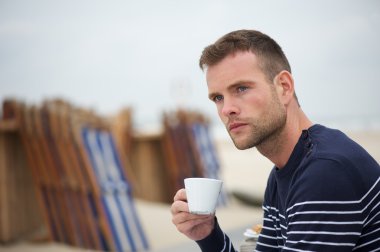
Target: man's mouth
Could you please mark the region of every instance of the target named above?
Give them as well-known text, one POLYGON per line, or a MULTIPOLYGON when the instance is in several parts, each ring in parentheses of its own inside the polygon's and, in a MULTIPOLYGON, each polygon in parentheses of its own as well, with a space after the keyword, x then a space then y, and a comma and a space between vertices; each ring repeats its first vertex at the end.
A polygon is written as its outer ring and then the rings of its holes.
POLYGON ((232 123, 228 125, 228 128, 230 132, 233 131, 235 131, 242 127, 246 125, 245 123, 232 123))

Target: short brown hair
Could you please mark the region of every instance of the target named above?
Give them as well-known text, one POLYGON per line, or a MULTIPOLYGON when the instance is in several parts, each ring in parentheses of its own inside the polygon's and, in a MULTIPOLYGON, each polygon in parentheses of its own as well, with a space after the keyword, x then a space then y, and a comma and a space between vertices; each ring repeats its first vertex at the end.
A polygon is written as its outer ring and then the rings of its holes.
POLYGON ((199 65, 202 70, 210 66, 216 65, 226 57, 231 54, 242 51, 250 51, 258 57, 259 61, 259 66, 266 76, 269 82, 272 82, 276 75, 283 70, 286 70, 291 73, 291 68, 287 59, 280 46, 272 38, 267 35, 255 30, 239 30, 228 33, 219 39, 214 43, 208 46, 204 49, 200 58, 199 65))

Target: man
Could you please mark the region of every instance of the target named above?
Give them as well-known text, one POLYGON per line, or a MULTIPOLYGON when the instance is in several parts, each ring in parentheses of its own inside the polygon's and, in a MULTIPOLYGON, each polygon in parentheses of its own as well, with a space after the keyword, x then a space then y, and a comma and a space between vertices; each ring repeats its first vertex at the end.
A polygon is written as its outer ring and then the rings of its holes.
MULTIPOLYGON (((289 63, 280 46, 272 39, 266 35, 254 30, 239 30, 227 34, 211 45, 205 48, 200 59, 200 66, 206 73, 209 97, 216 105, 219 115, 236 147, 240 149, 255 147, 275 165, 269 177, 263 203, 264 216, 263 227, 257 243, 256 251, 380 251, 380 168, 378 163, 361 147, 341 132, 311 122, 299 106, 289 63)), ((185 189, 181 189, 176 194, 171 209, 174 223, 179 231, 198 243, 202 251, 235 251, 228 237, 220 228, 215 216, 192 215, 188 211, 185 189)))

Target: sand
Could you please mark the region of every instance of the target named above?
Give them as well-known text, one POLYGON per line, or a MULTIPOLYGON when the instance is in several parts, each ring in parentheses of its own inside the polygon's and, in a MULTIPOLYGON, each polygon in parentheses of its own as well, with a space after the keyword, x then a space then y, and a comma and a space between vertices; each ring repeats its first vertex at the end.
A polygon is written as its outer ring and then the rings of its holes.
MULTIPOLYGON (((233 145, 230 140, 216 140, 218 154, 223 169, 221 174, 224 181, 224 187, 227 192, 244 192, 258 199, 262 198, 265 188, 267 178, 272 167, 272 164, 258 153, 256 149, 241 151, 237 150, 233 145)), ((175 251, 194 251, 195 246, 191 247, 193 243, 189 241, 186 237, 179 233, 171 222, 170 205, 148 202, 136 199, 135 203, 146 234, 148 238, 152 252, 175 251), (178 246, 184 246, 184 249, 178 250, 178 246)), ((241 239, 243 239, 243 233, 246 228, 261 222, 261 218, 262 212, 261 208, 248 206, 233 198, 230 198, 229 206, 217 209, 217 214, 220 224, 227 233, 232 232, 235 234, 235 242, 239 240, 239 233, 241 233, 241 239)), ((68 246, 54 243, 28 242, 21 242, 5 246, 0 246, 0 251, 19 252, 34 252, 55 251, 62 252, 87 251, 68 246)), ((353 132, 346 132, 349 136, 361 145, 380 163, 380 131, 357 131, 353 132)))

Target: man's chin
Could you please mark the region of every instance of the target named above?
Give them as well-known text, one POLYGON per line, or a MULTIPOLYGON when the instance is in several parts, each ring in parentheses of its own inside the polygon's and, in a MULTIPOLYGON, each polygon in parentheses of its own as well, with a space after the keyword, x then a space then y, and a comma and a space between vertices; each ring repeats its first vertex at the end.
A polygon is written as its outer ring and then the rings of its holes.
POLYGON ((249 149, 254 147, 256 146, 249 143, 239 141, 235 139, 236 140, 232 139, 233 142, 236 148, 240 150, 244 150, 249 149))
POLYGON ((252 143, 248 141, 247 140, 247 136, 246 136, 243 134, 234 134, 230 132, 228 132, 230 137, 234 144, 237 149, 242 150, 248 149, 253 147, 256 145, 252 145, 252 143))

